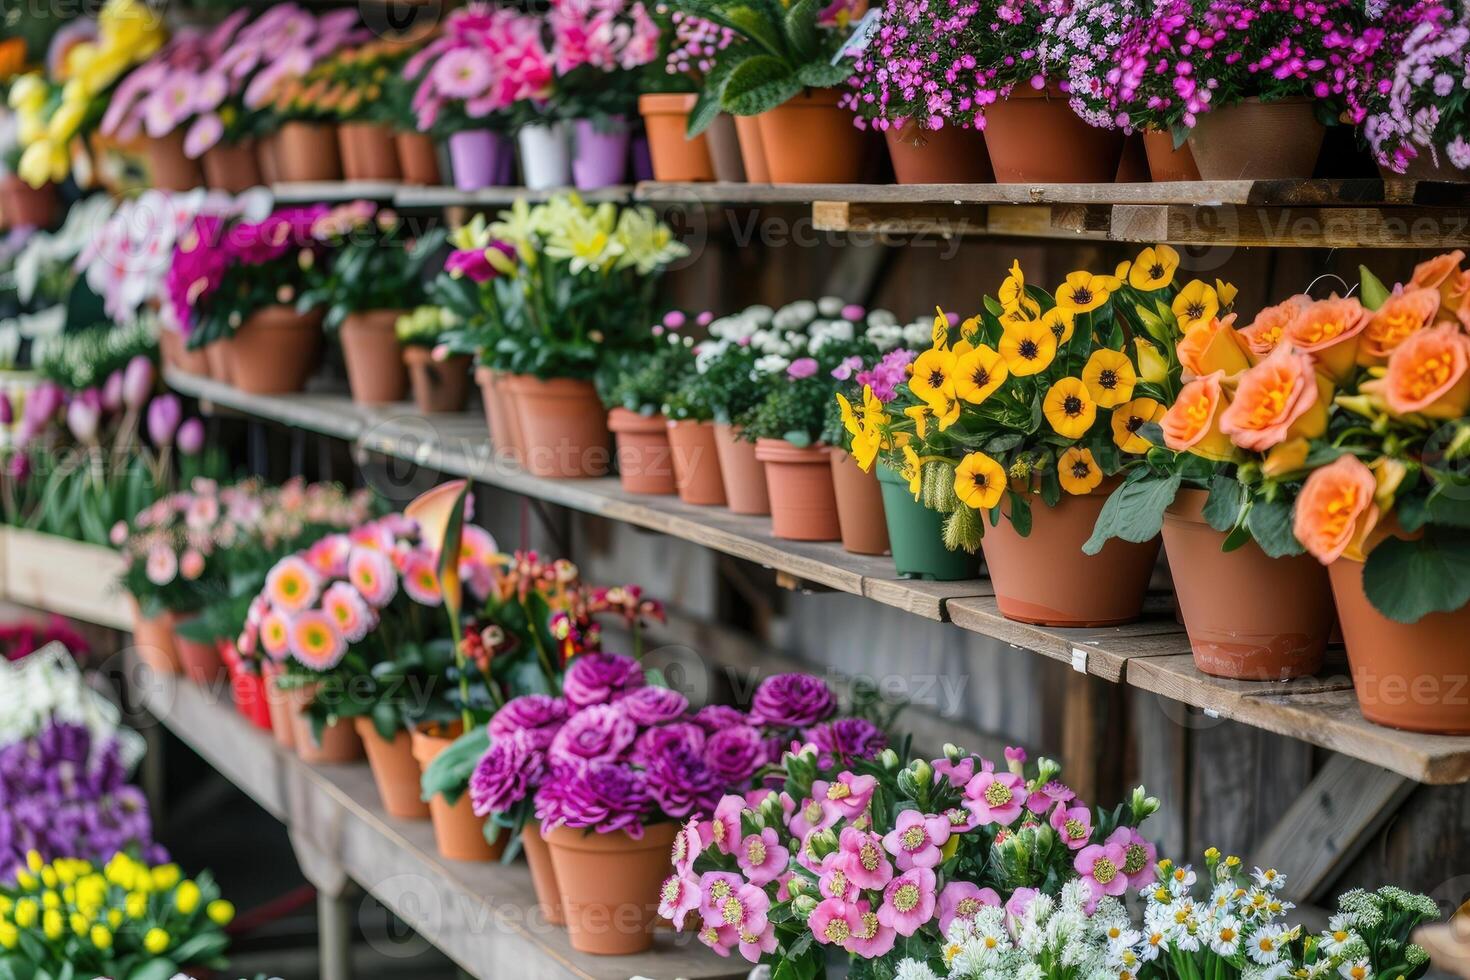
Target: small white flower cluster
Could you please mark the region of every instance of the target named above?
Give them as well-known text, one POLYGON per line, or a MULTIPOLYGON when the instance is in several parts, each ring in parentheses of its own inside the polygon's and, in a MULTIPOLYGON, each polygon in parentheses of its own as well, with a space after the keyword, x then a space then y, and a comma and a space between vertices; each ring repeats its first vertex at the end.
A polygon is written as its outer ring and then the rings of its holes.
MULTIPOLYGON (((1016 915, 992 906, 981 910, 971 921, 957 920, 951 927, 943 954, 952 980, 1054 980, 1064 977, 1079 980, 1115 980, 1119 975, 1108 936, 1125 933, 1128 925, 1127 911, 1116 900, 1104 898, 1089 914, 1091 892, 1080 879, 1067 883, 1058 899, 1038 894, 1016 915)), ((923 973, 914 973, 914 980, 925 977, 923 973)))
POLYGON ((754 372, 757 377, 783 373, 797 359, 818 354, 828 343, 850 342, 861 335, 871 340, 882 354, 902 344, 928 343, 932 329, 926 322, 900 326, 891 311, 879 309, 868 312, 829 295, 816 301, 800 300, 776 309, 762 305, 751 306, 739 313, 717 319, 710 326, 711 340, 699 346, 696 365, 702 374, 733 346, 748 347, 755 353, 754 372))
POLYGON ((60 642, 54 642, 13 664, 0 657, 0 748, 38 735, 53 720, 86 726, 97 741, 119 738, 122 764, 130 770, 142 757, 145 746, 140 735, 122 727, 118 709, 88 684, 69 652, 60 642))

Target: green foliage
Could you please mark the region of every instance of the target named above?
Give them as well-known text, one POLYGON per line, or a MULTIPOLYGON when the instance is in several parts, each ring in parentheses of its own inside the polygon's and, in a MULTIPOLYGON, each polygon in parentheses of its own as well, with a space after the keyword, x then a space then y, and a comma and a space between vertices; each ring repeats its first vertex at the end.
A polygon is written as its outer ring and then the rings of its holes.
POLYGON ((423 273, 425 263, 444 245, 444 229, 436 229, 416 239, 410 238, 410 229, 391 212, 383 211, 356 224, 331 240, 332 250, 319 279, 301 293, 296 305, 302 312, 320 307, 326 310, 324 325, 328 330, 337 328, 348 315, 359 312, 413 308, 427 299, 423 273))
POLYGON ((142 320, 129 325, 102 323, 47 338, 38 338, 32 352, 34 370, 43 378, 53 381, 69 391, 78 391, 102 385, 113 372, 122 369, 138 354, 156 360, 157 342, 153 325, 142 320))
POLYGON ((695 361, 691 346, 685 343, 685 338, 677 334, 667 334, 662 341, 656 341, 652 351, 628 351, 618 358, 599 375, 598 388, 604 404, 608 409, 619 407, 647 416, 662 412, 672 393, 681 389, 695 373, 695 361))

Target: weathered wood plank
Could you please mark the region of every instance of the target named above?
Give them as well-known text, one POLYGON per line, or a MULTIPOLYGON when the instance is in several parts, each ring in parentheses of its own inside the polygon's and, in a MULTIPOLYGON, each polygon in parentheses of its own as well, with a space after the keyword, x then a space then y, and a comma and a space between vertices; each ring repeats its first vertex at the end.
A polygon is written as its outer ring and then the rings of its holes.
POLYGON ((123 568, 120 555, 111 549, 16 527, 0 528, 3 539, 3 595, 11 601, 121 630, 131 629, 133 619, 130 601, 118 584, 123 568))
POLYGON ((1143 243, 1163 241, 1179 244, 1321 248, 1449 248, 1464 244, 1470 237, 1470 210, 1458 208, 1388 207, 1232 206, 1209 207, 1153 204, 1113 206, 1109 237, 1115 241, 1143 243))

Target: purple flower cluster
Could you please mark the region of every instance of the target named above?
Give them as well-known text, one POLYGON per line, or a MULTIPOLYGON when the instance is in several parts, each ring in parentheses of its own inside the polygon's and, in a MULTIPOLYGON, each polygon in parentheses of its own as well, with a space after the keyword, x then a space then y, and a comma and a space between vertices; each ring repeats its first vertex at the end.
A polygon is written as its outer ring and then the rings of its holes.
POLYGON ((1363 132, 1379 163, 1401 174, 1422 157, 1435 167, 1447 164, 1461 170, 1470 169, 1470 46, 1470 24, 1440 0, 1426 0, 1405 11, 1397 7, 1384 12, 1385 31, 1404 34, 1400 43, 1389 42, 1384 48, 1394 57, 1378 59, 1382 70, 1369 92, 1369 106, 1364 110, 1363 132))
POLYGON ((53 722, 37 735, 0 749, 0 881, 11 880, 24 865, 26 853, 34 849, 48 862, 59 857, 76 857, 100 863, 130 846, 141 847, 143 860, 159 864, 167 859, 162 849, 153 843, 151 822, 143 794, 126 782, 127 774, 120 760, 120 745, 113 739, 99 745, 85 726, 53 722))
POLYGON ((885 404, 891 402, 897 395, 899 385, 907 380, 909 368, 916 356, 915 351, 901 348, 888 352, 869 370, 857 372, 855 380, 860 387, 865 386, 871 388, 875 397, 885 404))

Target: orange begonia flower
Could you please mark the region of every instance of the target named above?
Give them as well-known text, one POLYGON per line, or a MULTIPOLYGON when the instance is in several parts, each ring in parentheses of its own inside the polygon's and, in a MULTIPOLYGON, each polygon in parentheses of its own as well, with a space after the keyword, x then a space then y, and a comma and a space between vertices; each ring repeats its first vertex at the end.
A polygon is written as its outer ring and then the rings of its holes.
POLYGON ((1220 413, 1228 405, 1222 385, 1225 376, 1222 370, 1186 383, 1175 401, 1160 421, 1166 445, 1177 452, 1188 452, 1211 460, 1226 461, 1235 457, 1237 450, 1220 428, 1220 413))
POLYGON ((1460 267, 1466 256, 1460 249, 1436 257, 1419 264, 1415 269, 1407 288, 1423 288, 1438 289, 1449 278, 1460 271, 1460 267))
POLYGON ((1373 312, 1365 328, 1358 354, 1358 363, 1366 365, 1382 365, 1395 349, 1412 334, 1429 326, 1433 321, 1440 307, 1441 297, 1435 289, 1417 288, 1391 295, 1378 310, 1373 312))
POLYGON ((1462 418, 1470 404, 1470 339, 1454 324, 1441 324, 1435 328, 1415 333, 1397 347, 1389 358, 1384 378, 1362 384, 1363 392, 1381 395, 1388 409, 1398 415, 1417 414, 1436 419, 1462 418))
POLYGON ((1320 436, 1325 430, 1331 395, 1330 383, 1318 377, 1311 356, 1282 345, 1262 362, 1241 375, 1231 404, 1220 414, 1220 427, 1238 447, 1263 453, 1291 438, 1320 436))
POLYGON ((1286 327, 1283 338, 1299 350, 1311 354, 1321 370, 1335 381, 1342 382, 1349 376, 1356 362, 1360 335, 1366 326, 1369 314, 1356 298, 1332 298, 1311 303, 1286 327))
POLYGON ((1310 298, 1302 293, 1280 303, 1261 310, 1253 321, 1241 331, 1242 338, 1250 352, 1260 358, 1269 355, 1279 343, 1287 327, 1299 314, 1311 304, 1310 298))
POLYGON ((1233 376, 1249 368, 1253 362, 1244 341, 1233 327, 1235 315, 1231 314, 1223 319, 1212 319, 1209 323, 1190 330, 1177 344, 1177 353, 1186 377, 1200 377, 1222 369, 1227 376, 1233 376))
POLYGON ((1344 455, 1332 463, 1313 472, 1306 481, 1296 504, 1293 530, 1300 543, 1325 566, 1342 556, 1361 561, 1365 557, 1362 550, 1364 540, 1378 522, 1381 512, 1375 501, 1377 483, 1370 468, 1354 456, 1344 455))

